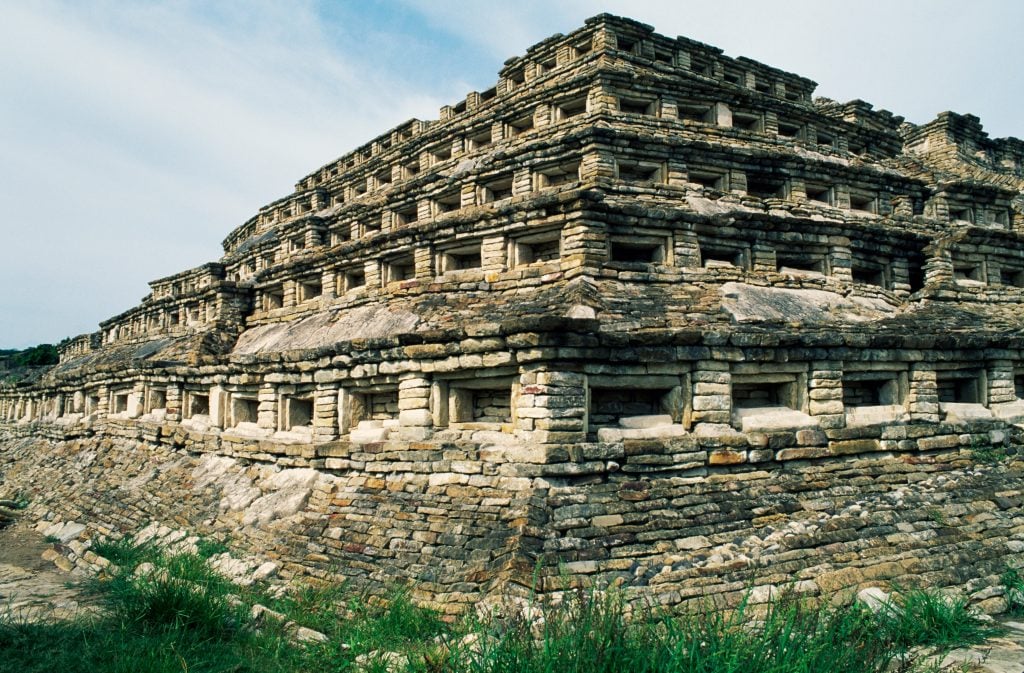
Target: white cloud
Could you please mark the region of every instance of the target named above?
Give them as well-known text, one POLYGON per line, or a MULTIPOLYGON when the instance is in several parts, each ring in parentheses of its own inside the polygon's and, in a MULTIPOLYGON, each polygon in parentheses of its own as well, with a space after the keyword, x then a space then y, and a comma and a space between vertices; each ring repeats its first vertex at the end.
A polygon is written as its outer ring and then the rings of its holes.
POLYGON ((325 36, 313 5, 243 3, 214 5, 171 3, 74 5, 47 3, 0 7, 0 98, 8 103, 0 108, 0 196, 6 208, 0 219, 0 285, 19 290, 0 297, 0 344, 23 345, 95 329, 98 322, 131 307, 147 292, 147 281, 218 258, 220 240, 265 203, 286 195, 300 177, 407 118, 435 113, 440 102, 395 74, 377 71, 352 44, 349 52, 339 51, 325 36))

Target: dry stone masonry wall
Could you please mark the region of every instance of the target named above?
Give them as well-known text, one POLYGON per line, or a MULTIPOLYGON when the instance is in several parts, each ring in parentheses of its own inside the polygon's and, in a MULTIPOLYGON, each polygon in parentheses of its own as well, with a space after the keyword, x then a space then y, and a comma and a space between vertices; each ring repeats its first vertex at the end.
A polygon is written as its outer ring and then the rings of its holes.
POLYGON ((494 592, 614 581, 670 605, 708 594, 731 601, 747 587, 795 583, 799 591, 829 593, 873 582, 915 579, 964 586, 995 610, 999 596, 987 588, 1024 545, 1019 462, 979 464, 978 454, 1017 455, 1024 409, 1024 141, 988 138, 976 117, 946 113, 920 127, 866 103, 813 98, 814 82, 688 39, 665 37, 631 20, 601 14, 570 35, 555 35, 505 63, 495 86, 441 110, 438 121, 411 120, 302 178, 292 194, 268 205, 226 237, 222 259, 154 282, 140 305, 61 345, 61 362, 41 376, 0 390, 3 487, 33 491, 38 515, 56 523, 84 522, 84 536, 136 531, 153 522, 219 536, 287 577, 345 575, 374 588, 395 580, 415 582, 420 596, 457 610, 494 592))

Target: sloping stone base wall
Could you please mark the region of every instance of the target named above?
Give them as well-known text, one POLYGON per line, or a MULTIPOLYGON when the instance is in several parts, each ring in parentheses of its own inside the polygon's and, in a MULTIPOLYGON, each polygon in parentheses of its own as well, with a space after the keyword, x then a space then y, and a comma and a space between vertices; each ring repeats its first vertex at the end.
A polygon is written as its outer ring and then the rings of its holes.
POLYGON ((184 449, 158 434, 146 440, 137 429, 109 427, 101 435, 56 441, 0 433, 0 493, 20 492, 32 499, 29 515, 41 520, 79 522, 87 527, 81 538, 130 533, 155 523, 227 542, 235 555, 276 564, 278 580, 348 578, 352 586, 384 592, 392 582, 413 582, 417 599, 456 613, 491 594, 559 590, 598 583, 622 584, 638 599, 671 606, 709 597, 721 605, 735 604, 748 589, 758 601, 785 587, 810 595, 847 597, 860 586, 896 584, 960 587, 989 612, 1003 607, 996 586, 1005 567, 1024 565, 1024 465, 1019 460, 997 464, 979 463, 962 447, 903 454, 886 453, 641 475, 615 470, 575 477, 515 476, 517 465, 495 463, 478 448, 431 442, 366 446, 355 470, 350 463, 299 467, 184 449))

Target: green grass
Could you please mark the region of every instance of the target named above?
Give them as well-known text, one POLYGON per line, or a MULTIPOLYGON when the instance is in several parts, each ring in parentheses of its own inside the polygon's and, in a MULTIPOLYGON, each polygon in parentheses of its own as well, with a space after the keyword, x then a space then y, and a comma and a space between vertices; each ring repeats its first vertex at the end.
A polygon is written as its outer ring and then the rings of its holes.
POLYGON ((980 443, 972 446, 971 450, 971 454, 975 461, 982 464, 992 465, 1000 463, 1005 461, 1012 457, 1012 448, 1004 446, 998 446, 988 443, 980 443))
POLYGON ((1020 570, 1008 567, 1000 579, 1004 588, 1007 605, 1007 611, 1012 615, 1017 617, 1024 616, 1024 575, 1020 570))
POLYGON ((620 597, 614 593, 599 597, 578 593, 562 606, 543 608, 544 620, 539 634, 522 620, 514 622, 502 635, 483 640, 479 652, 459 652, 454 655, 455 670, 485 673, 514 672, 647 672, 754 673, 812 672, 859 673, 884 670, 900 651, 889 642, 878 639, 872 613, 856 608, 834 610, 790 599, 772 603, 756 616, 745 604, 733 611, 702 609, 670 617, 649 612, 628 618, 620 597))
POLYGON ((921 646, 954 647, 979 644, 1001 632, 997 626, 982 620, 968 609, 968 599, 947 596, 938 591, 912 588, 904 592, 885 610, 880 613, 881 627, 888 638, 898 645, 906 647, 921 646))
POLYGON ((157 547, 150 543, 139 543, 129 537, 123 537, 116 540, 107 539, 96 541, 91 548, 93 552, 107 559, 117 566, 128 567, 134 567, 143 562, 153 562, 161 559, 162 555, 157 547))
POLYGON ((118 566, 109 579, 92 584, 106 608, 101 615, 55 624, 0 621, 0 672, 208 672, 313 673, 358 670, 378 672, 388 669, 379 653, 397 651, 409 661, 403 669, 420 673, 596 673, 620 671, 631 673, 856 673, 926 670, 901 661, 908 648, 920 645, 948 646, 979 642, 992 631, 970 614, 962 601, 949 601, 930 591, 905 591, 897 608, 875 614, 858 606, 836 608, 785 597, 763 606, 740 605, 736 610, 695 609, 673 616, 657 610, 629 609, 621 593, 569 592, 559 604, 539 600, 533 608, 543 619, 527 619, 513 609, 511 616, 482 621, 467 619, 449 625, 439 613, 413 605, 407 590, 397 588, 384 596, 369 596, 338 585, 305 587, 275 599, 259 588, 240 589, 210 569, 202 554, 167 555, 154 547, 123 540, 93 547, 118 566), (251 606, 258 602, 328 636, 328 642, 305 645, 292 641, 284 624, 268 618, 256 628, 248 618, 251 606), (149 573, 133 572, 140 562, 153 564, 149 573))

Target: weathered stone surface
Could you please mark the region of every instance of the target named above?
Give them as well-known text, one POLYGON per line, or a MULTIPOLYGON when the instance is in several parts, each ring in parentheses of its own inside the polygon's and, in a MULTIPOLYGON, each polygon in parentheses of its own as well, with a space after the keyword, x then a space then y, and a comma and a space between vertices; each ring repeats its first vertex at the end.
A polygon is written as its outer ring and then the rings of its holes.
POLYGON ((1001 557, 1021 544, 1019 479, 1024 387, 1024 147, 1018 139, 989 139, 976 118, 946 113, 921 126, 864 103, 813 98, 813 81, 626 20, 603 14, 506 62, 494 87, 443 108, 438 121, 411 120, 301 178, 295 188, 228 234, 220 260, 155 281, 140 304, 61 345, 61 363, 0 390, 0 484, 33 493, 32 515, 68 547, 54 562, 79 564, 93 535, 139 531, 187 547, 199 532, 227 538, 256 557, 231 568, 247 577, 345 574, 376 590, 393 580, 418 581, 423 597, 457 609, 489 592, 533 585, 535 567, 540 589, 560 590, 557 568, 569 568, 574 586, 607 581, 671 605, 715 593, 727 604, 752 585, 767 599, 783 577, 797 579, 806 593, 854 592, 868 582, 921 579, 937 585, 992 580, 1001 557))

